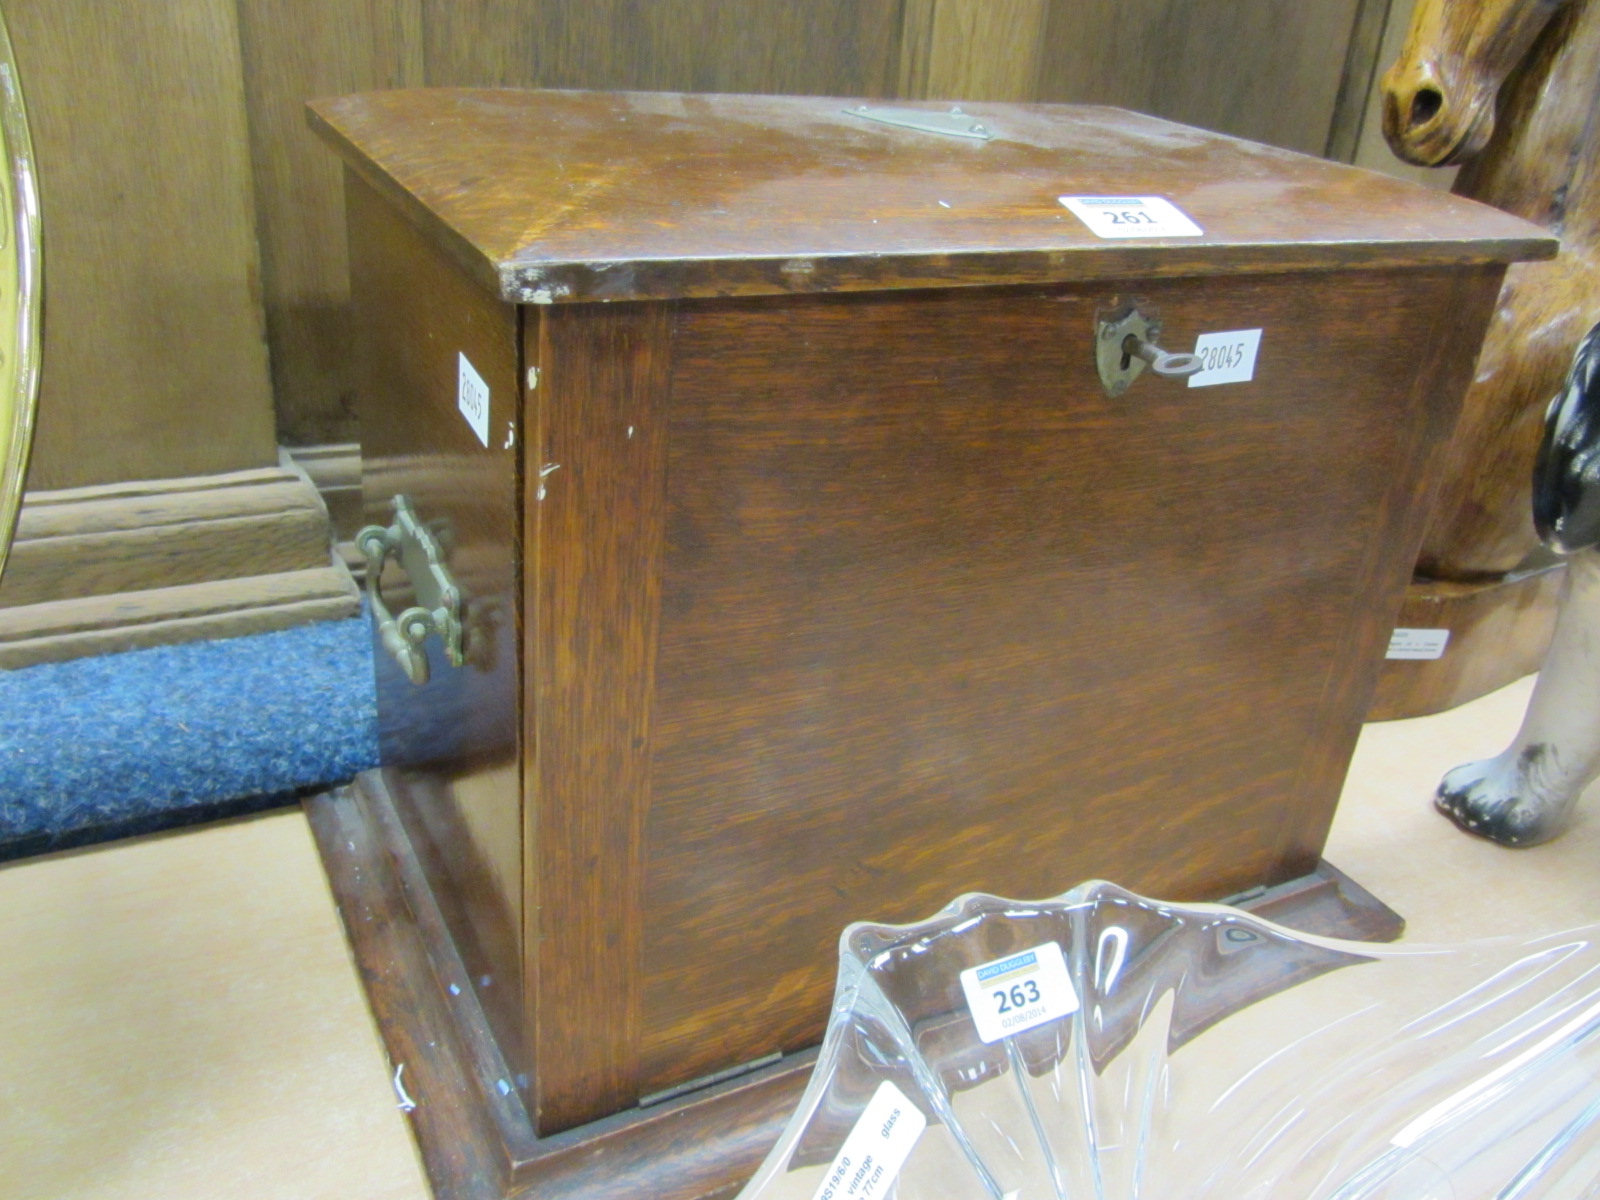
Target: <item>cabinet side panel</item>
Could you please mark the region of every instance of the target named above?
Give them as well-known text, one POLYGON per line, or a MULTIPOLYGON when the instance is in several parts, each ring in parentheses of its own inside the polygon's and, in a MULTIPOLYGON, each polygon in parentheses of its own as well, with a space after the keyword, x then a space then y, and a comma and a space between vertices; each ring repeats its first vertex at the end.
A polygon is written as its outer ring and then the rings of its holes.
POLYGON ((998 289, 682 304, 675 342, 652 804, 648 826, 641 1088, 648 1091, 818 1039, 826 1018, 840 930, 852 920, 920 920, 965 890, 1044 898, 1095 876, 1168 899, 1216 898, 1294 877, 1315 861, 1412 560, 1428 442, 1449 426, 1460 388, 1416 384, 1431 358, 1433 316, 1459 302, 1455 271, 1385 271, 1152 281, 1138 296, 1163 319, 1162 345, 1188 350, 1200 334, 1262 329, 1252 380, 1197 388, 1145 372, 1121 398, 1107 396, 1094 366, 1095 316, 1117 298, 1109 289, 998 289))
POLYGON ((528 326, 540 325, 537 439, 528 446, 525 524, 537 543, 529 679, 532 758, 528 802, 532 855, 529 884, 536 1095, 532 1107, 540 1136, 613 1113, 634 1103, 638 1089, 638 988, 643 932, 643 837, 649 801, 653 703, 666 485, 666 382, 670 366, 672 309, 665 303, 551 306, 528 326))
POLYGON ((1328 838, 1337 799, 1362 722, 1366 719, 1392 630, 1449 460, 1451 439, 1506 272, 1504 264, 1489 264, 1456 272, 1438 301, 1416 303, 1402 317, 1412 339, 1412 362, 1402 409, 1410 418, 1397 468, 1373 525, 1384 535, 1369 542, 1362 571, 1375 620, 1353 621, 1332 657, 1316 731, 1302 760, 1293 796, 1318 796, 1320 801, 1283 807, 1279 858, 1296 870, 1311 870, 1328 838))
MULTIPOLYGON (((374 643, 382 760, 395 804, 422 861, 471 979, 441 982, 476 992, 513 1073, 529 1073, 523 1038, 522 969, 521 767, 517 708, 520 630, 516 426, 519 405, 517 310, 479 289, 359 179, 347 171, 345 182, 349 223, 366 521, 386 526, 395 521, 394 497, 408 496, 419 520, 434 533, 463 599, 465 664, 450 666, 435 635, 426 640, 431 678, 421 687, 410 681, 380 641, 374 643), (488 390, 487 446, 458 406, 463 356, 488 390)), ((391 557, 383 570, 382 597, 393 614, 415 602, 406 575, 391 557)))

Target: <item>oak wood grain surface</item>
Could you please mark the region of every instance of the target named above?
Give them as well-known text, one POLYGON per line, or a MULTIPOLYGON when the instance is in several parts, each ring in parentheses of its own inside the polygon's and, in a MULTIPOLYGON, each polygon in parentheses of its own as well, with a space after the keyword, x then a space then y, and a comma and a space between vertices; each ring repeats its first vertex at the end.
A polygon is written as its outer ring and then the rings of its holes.
POLYGON ((1323 0, 1311 5, 1292 0, 1150 0, 1130 5, 1118 0, 1052 0, 1041 47, 1038 99, 1118 105, 1312 154, 1325 152, 1351 38, 1360 8, 1357 0, 1323 0))
POLYGON ((358 592, 343 564, 202 582, 0 608, 0 670, 153 646, 263 633, 321 621, 348 619, 360 614, 358 592))
POLYGON ((534 995, 535 1120, 541 1132, 581 1124, 631 1105, 640 1097, 638 1046, 642 1004, 639 966, 648 925, 644 880, 653 752, 652 721, 665 540, 668 442, 667 381, 672 361, 673 308, 662 303, 554 309, 529 326, 529 359, 540 363, 537 430, 527 447, 524 527, 538 531, 526 607, 535 615, 526 697, 527 743, 535 748, 526 802, 531 808, 527 945, 535 949, 528 965, 534 995))
POLYGON ((22 510, 9 568, 0 587, 0 666, 10 668, 140 647, 277 630, 312 621, 354 617, 360 609, 349 571, 330 557, 327 514, 316 488, 297 470, 276 466, 218 474, 30 492, 22 510))
MULTIPOLYGON (((517 709, 521 617, 517 592, 521 557, 516 496, 519 434, 517 311, 472 286, 373 193, 353 178, 347 181, 351 237, 352 294, 362 330, 355 370, 361 386, 366 520, 387 526, 394 520, 391 497, 405 494, 440 542, 463 598, 465 666, 450 667, 435 636, 428 640, 432 678, 424 688, 411 683, 377 640, 374 645, 381 750, 398 810, 420 855, 452 886, 439 888, 441 904, 468 974, 459 985, 472 990, 487 1013, 515 1074, 530 1070, 523 1048, 521 762, 517 709), (487 447, 456 405, 462 354, 489 387, 487 447)), ((404 573, 391 559, 383 574, 382 595, 395 614, 412 601, 404 573)))
POLYGON ((361 488, 361 453, 359 443, 350 442, 303 447, 285 452, 286 461, 305 476, 316 489, 327 509, 334 536, 343 554, 347 545, 353 554, 353 539, 364 524, 361 488))
POLYGON ((1033 101, 1039 99, 1039 75, 1045 25, 1051 9, 1050 0, 908 0, 903 7, 897 95, 910 98, 947 97, 969 100, 1033 101))
POLYGON ((171 481, 171 488, 147 488, 141 496, 119 489, 91 488, 35 493, 23 508, 9 568, 0 589, 0 608, 327 566, 329 559, 328 517, 316 492, 295 474, 280 467, 171 481))
POLYGON ((590 0, 586 3, 507 0, 423 0, 427 79, 430 86, 499 86, 620 89, 661 89, 690 92, 759 92, 887 95, 895 85, 900 0, 743 0, 735 6, 713 0, 590 0))
POLYGON ((349 276, 339 167, 304 126, 303 104, 310 95, 423 85, 421 0, 237 0, 244 97, 249 115, 249 152, 261 255, 261 284, 280 439, 293 446, 342 439, 353 434, 355 416, 349 276))
POLYGON ((1170 277, 1184 274, 1339 265, 1394 265, 1549 257, 1555 240, 1500 212, 1361 171, 1118 110, 1039 106, 971 106, 1000 135, 988 143, 881 126, 846 114, 839 99, 442 89, 370 94, 320 102, 310 109, 313 123, 360 173, 457 258, 483 286, 510 300, 536 303, 1054 280, 1170 277), (1201 226, 1205 236, 1106 242, 1093 235, 1056 201, 1060 194, 1169 196, 1201 226))
MULTIPOLYGON (((908 920, 964 890, 1041 895, 1097 875, 1180 898, 1218 897, 1313 868, 1421 529, 1429 444, 1440 441, 1468 365, 1424 382, 1410 312, 1482 328, 1501 271, 1487 267, 1467 279, 1443 269, 1154 282, 1142 290, 1177 345, 1206 328, 1268 327, 1253 385, 1199 390, 1146 376, 1120 401, 1107 398, 1093 369, 1092 324, 1109 291, 1005 289, 681 304, 671 380, 668 508, 646 877, 640 1084, 645 1092, 815 1039, 832 979, 832 935, 850 919, 908 920)), ((1454 343, 1425 327, 1425 356, 1454 343)))
MULTIPOLYGON (((1399 407, 1409 415, 1398 460, 1411 465, 1395 472, 1384 495, 1360 571, 1359 593, 1384 597, 1375 621, 1372 610, 1351 619, 1330 657, 1318 726, 1300 762, 1296 790, 1314 780, 1343 776, 1381 664, 1408 574, 1396 568, 1420 541, 1437 492, 1450 432, 1459 417, 1459 399, 1473 377, 1475 363, 1464 348, 1478 346, 1495 312, 1505 270, 1496 266, 1461 271, 1433 301, 1401 307, 1395 321, 1409 334, 1407 342, 1391 351, 1395 355, 1410 354, 1412 373, 1399 407)), ((1280 812, 1284 852, 1303 861, 1322 851, 1334 815, 1332 805, 1284 805, 1280 812)))
POLYGON ((46 317, 38 424, 29 482, 35 488, 56 489, 134 479, 195 475, 274 464, 276 457, 266 346, 260 318, 260 285, 235 8, 231 0, 195 0, 159 5, 108 5, 89 0, 18 0, 5 8, 25 92, 40 172, 46 317))
POLYGON ((1559 562, 1512 573, 1500 579, 1471 583, 1418 578, 1408 587, 1396 624, 1398 628, 1441 630, 1449 636, 1442 657, 1431 660, 1386 660, 1382 666, 1366 721, 1384 721, 1422 716, 1445 711, 1540 670, 1553 635, 1564 565, 1559 562))

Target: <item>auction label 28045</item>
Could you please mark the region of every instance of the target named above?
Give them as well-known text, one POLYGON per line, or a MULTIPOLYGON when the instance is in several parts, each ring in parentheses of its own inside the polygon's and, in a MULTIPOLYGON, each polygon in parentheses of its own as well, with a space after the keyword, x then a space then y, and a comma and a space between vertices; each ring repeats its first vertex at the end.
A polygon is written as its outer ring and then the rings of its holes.
POLYGON ((962 971, 959 977, 981 1041, 990 1044, 1076 1012, 1081 1007, 1058 943, 1053 941, 962 971))

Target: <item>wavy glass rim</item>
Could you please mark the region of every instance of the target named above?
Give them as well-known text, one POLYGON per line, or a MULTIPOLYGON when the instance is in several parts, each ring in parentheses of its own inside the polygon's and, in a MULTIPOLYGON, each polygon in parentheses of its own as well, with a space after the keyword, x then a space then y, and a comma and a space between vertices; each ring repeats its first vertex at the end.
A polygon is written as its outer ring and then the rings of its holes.
POLYGON ((924 1198, 1138 1196, 1314 1196, 1327 1200, 1545 1200, 1579 1195, 1568 1185, 1600 1186, 1600 925, 1445 945, 1375 944, 1304 933, 1225 904, 1157 901, 1103 881, 1089 881, 1048 900, 1022 901, 980 892, 965 893, 928 918, 902 924, 857 922, 843 932, 832 1016, 807 1088, 788 1124, 739 1200, 855 1200, 858 1179, 924 1198), (994 981, 1009 981, 1017 1015, 1002 1021, 988 1007, 994 981))

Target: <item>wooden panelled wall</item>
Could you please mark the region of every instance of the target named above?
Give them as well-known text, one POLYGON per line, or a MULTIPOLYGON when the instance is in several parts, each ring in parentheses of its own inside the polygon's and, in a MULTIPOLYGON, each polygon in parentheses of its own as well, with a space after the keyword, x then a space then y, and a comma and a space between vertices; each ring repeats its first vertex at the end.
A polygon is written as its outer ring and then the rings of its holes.
POLYGON ((39 489, 223 471, 274 463, 276 441, 305 445, 353 438, 340 177, 332 157, 305 129, 301 105, 310 97, 367 89, 433 85, 551 86, 1100 102, 1123 105, 1305 151, 1351 157, 1390 0, 672 0, 165 0, 116 5, 102 0, 3 0, 36 130, 46 226, 47 325, 39 434, 30 486, 39 489))

